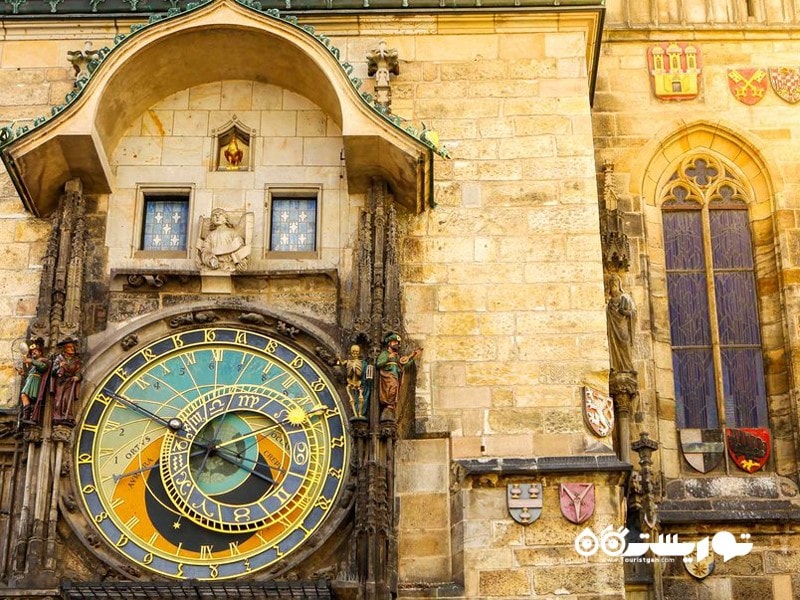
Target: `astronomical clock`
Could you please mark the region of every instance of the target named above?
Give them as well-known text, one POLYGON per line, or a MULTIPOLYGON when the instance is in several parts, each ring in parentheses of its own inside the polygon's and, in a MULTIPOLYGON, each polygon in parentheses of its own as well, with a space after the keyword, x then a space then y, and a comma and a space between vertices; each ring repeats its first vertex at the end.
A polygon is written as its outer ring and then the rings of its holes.
POLYGON ((320 536, 335 528, 347 509, 347 499, 342 499, 349 473, 351 447, 348 416, 328 369, 291 339, 238 324, 188 328, 164 333, 135 347, 93 375, 93 384, 78 416, 74 434, 72 487, 79 509, 71 518, 76 529, 88 531, 98 557, 113 565, 134 564, 141 574, 178 580, 223 580, 284 571, 309 553, 302 549, 320 544, 320 536))

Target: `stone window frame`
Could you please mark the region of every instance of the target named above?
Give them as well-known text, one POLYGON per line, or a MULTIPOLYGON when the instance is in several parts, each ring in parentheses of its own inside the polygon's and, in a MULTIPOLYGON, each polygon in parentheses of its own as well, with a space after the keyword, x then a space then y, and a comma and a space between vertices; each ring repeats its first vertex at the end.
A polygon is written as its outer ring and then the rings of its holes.
MULTIPOLYGON (((790 372, 784 328, 786 324, 778 272, 779 259, 776 249, 776 185, 762 153, 741 134, 720 123, 699 122, 688 124, 683 122, 677 127, 668 127, 669 132, 654 143, 650 152, 642 152, 637 171, 643 174, 641 179, 632 178, 631 194, 642 199, 644 221, 646 264, 645 280, 652 318, 650 328, 653 372, 651 384, 655 392, 657 425, 662 448, 674 456, 676 460, 666 460, 662 467, 667 478, 699 474, 682 459, 678 437, 666 280, 666 266, 661 213, 662 191, 677 168, 689 156, 704 153, 727 166, 744 185, 753 240, 758 317, 760 322, 769 426, 772 434, 772 455, 765 470, 787 476, 798 471, 791 423, 794 419, 790 395, 790 372)), ((746 474, 733 467, 731 473, 746 474)))
MULTIPOLYGON (((705 261, 703 270, 706 286, 706 323, 709 331, 714 381, 714 405, 716 417, 720 423, 719 428, 726 426, 741 427, 764 427, 764 424, 730 424, 734 416, 727 413, 726 408, 722 358, 724 350, 733 347, 720 341, 720 325, 718 319, 721 303, 714 281, 718 274, 731 271, 713 263, 711 212, 728 211, 745 212, 750 240, 750 256, 754 263, 752 226, 749 207, 753 200, 741 193, 742 184, 731 172, 726 163, 717 161, 714 157, 705 152, 690 151, 685 154, 674 174, 662 190, 658 201, 662 211, 662 234, 667 213, 678 214, 687 211, 700 216, 703 250, 705 261), (707 179, 705 173, 698 172, 698 178, 706 179, 705 183, 698 182, 689 172, 702 163, 709 171, 714 170, 716 174, 707 179), (720 191, 727 187, 732 198, 723 199, 720 191), (684 201, 679 200, 676 189, 683 190, 687 195, 684 201)), ((761 326, 758 306, 759 300, 756 295, 752 304, 747 305, 756 313, 757 327, 760 336, 761 326)), ((764 383, 763 346, 759 344, 750 344, 752 350, 758 350, 762 360, 760 384, 764 383)), ((755 263, 751 269, 736 268, 737 273, 749 272, 755 275, 755 263)), ((676 399, 676 422, 680 422, 680 411, 676 399)), ((763 409, 762 414, 766 412, 766 406, 758 402, 763 409)), ((668 285, 667 303, 669 307, 669 289, 668 285)))
POLYGON ((283 185, 271 184, 266 187, 265 209, 264 248, 264 259, 287 259, 314 260, 321 258, 321 233, 323 228, 322 217, 323 189, 322 184, 287 184, 283 185), (272 222, 273 198, 290 198, 306 199, 316 198, 315 250, 307 252, 301 251, 292 252, 288 251, 273 251, 271 238, 272 222))
POLYGON ((193 255, 195 234, 193 223, 195 203, 195 184, 137 184, 136 190, 135 215, 132 244, 134 259, 189 259, 193 255), (145 212, 148 195, 183 195, 187 196, 188 207, 186 239, 186 247, 180 250, 172 251, 162 251, 146 250, 142 249, 143 239, 143 230, 145 222, 145 212))

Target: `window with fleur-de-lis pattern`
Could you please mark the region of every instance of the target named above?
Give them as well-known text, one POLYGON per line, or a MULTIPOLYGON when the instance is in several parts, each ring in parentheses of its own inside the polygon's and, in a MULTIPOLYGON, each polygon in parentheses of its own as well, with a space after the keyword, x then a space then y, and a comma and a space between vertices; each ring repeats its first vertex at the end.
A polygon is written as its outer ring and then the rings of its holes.
POLYGON ((277 252, 314 252, 316 248, 317 210, 317 197, 309 198, 290 197, 284 198, 272 196, 271 213, 270 250, 277 252))
POLYGON ((141 250, 150 251, 163 251, 174 252, 185 251, 187 247, 187 239, 189 215, 189 194, 159 194, 144 193, 144 212, 142 226, 141 250))
POLYGON ((708 155, 695 155, 685 159, 666 185, 661 198, 677 423, 681 428, 714 428, 724 425, 734 427, 766 427, 768 419, 750 223, 745 188, 733 172, 721 162, 708 155))

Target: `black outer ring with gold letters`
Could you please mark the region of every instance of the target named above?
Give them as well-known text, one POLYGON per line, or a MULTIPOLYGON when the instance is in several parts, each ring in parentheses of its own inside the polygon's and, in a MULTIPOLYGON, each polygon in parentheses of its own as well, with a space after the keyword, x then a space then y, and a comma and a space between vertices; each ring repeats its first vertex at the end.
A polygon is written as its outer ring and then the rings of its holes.
POLYGON ((206 580, 237 577, 276 565, 304 545, 322 526, 343 491, 350 445, 343 406, 330 380, 308 356, 272 336, 235 327, 220 326, 177 332, 142 347, 106 376, 87 401, 76 429, 75 458, 77 487, 87 514, 103 539, 121 555, 148 570, 171 578, 206 580))

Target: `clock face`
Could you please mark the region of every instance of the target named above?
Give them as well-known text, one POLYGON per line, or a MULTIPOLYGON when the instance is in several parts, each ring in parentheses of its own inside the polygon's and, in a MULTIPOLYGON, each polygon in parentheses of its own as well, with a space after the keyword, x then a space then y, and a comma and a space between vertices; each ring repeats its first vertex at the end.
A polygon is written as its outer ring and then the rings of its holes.
POLYGON ((275 338, 234 327, 215 327, 178 333, 149 344, 126 359, 102 381, 87 402, 78 425, 75 448, 77 486, 92 524, 113 549, 139 565, 170 578, 205 580, 235 577, 274 565, 302 546, 325 521, 342 489, 348 463, 349 440, 343 411, 330 381, 308 358, 275 338))

